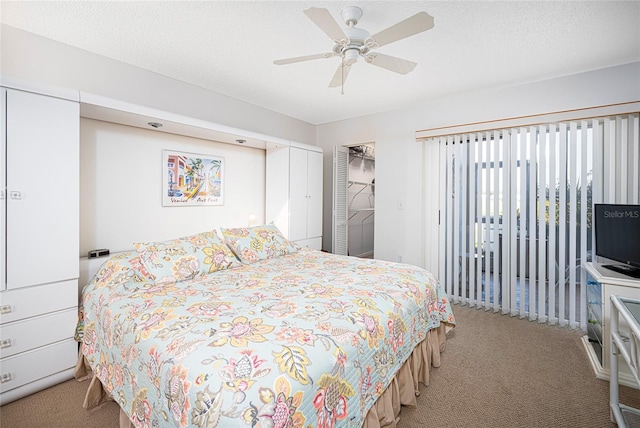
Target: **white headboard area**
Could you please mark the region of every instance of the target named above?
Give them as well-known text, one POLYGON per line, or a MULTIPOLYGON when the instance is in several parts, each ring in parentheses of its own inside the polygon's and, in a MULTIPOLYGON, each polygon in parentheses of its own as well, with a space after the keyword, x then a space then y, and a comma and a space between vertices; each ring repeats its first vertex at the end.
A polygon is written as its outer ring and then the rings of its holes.
POLYGON ((254 216, 259 223, 265 222, 266 151, 261 149, 205 140, 82 118, 80 122, 81 141, 80 154, 80 231, 79 256, 85 256, 91 250, 103 248, 110 249, 112 253, 131 249, 134 242, 162 241, 181 236, 187 236, 218 227, 231 227, 246 226, 254 216), (162 205, 163 164, 163 150, 224 158, 224 203, 220 205, 176 207, 162 205), (118 170, 127 173, 113 173, 113 165, 118 165, 118 170), (136 192, 129 191, 131 183, 136 183, 136 192))

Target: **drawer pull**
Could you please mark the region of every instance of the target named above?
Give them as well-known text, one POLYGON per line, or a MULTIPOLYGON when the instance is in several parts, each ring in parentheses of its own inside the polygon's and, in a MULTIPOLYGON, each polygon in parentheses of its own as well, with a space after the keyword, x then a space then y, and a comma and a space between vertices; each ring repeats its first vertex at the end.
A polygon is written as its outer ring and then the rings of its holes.
POLYGON ((12 346, 11 339, 4 339, 0 341, 0 349, 4 349, 8 348, 12 346))
POLYGON ((4 375, 3 373, 0 379, 0 383, 6 383, 12 381, 12 377, 11 373, 5 373, 4 375))
POLYGON ((1 306, 0 307, 0 314, 7 314, 12 312, 12 309, 10 305, 3 305, 1 306))

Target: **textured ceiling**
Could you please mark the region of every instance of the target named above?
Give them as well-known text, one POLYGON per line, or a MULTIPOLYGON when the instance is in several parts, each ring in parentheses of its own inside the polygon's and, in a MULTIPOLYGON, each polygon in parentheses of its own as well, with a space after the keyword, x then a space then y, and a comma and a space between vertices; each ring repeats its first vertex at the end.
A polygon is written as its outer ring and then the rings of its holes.
POLYGON ((640 60, 640 1, 447 1, 318 1, 207 1, 131 1, 13 2, 1 0, 0 15, 2 23, 186 82, 314 124, 320 124, 404 107, 427 100, 467 91, 505 86, 576 73, 640 60), (435 18, 435 27, 427 32, 381 47, 379 52, 417 62, 416 70, 406 75, 400 75, 360 61, 352 67, 342 95, 340 88, 327 88, 340 61, 337 57, 287 65, 274 65, 273 60, 332 51, 332 41, 304 15, 303 10, 312 7, 327 8, 342 26, 340 11, 350 5, 360 6, 365 12, 358 25, 373 34, 421 11, 425 11, 435 18))

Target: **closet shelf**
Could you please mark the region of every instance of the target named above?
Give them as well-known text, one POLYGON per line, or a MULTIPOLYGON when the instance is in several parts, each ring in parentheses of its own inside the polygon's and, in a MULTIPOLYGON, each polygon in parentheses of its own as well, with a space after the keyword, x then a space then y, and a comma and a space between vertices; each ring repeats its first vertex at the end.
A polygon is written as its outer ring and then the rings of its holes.
POLYGON ((349 163, 355 158, 363 158, 361 159, 375 161, 375 157, 374 156, 351 152, 349 155, 350 158, 349 163))
POLYGON ((357 185, 370 186, 373 184, 371 183, 362 182, 356 181, 348 181, 349 185, 355 184, 357 185))
POLYGON ((363 208, 361 209, 349 210, 350 215, 349 216, 348 220, 350 220, 360 213, 365 213, 369 213, 361 219, 361 223, 362 223, 369 218, 374 215, 375 209, 373 208, 363 208))

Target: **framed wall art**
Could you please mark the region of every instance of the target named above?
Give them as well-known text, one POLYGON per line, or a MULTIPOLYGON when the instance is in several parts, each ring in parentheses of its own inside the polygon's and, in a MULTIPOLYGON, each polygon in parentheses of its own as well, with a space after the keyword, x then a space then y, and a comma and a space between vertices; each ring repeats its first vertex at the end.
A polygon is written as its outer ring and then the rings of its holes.
POLYGON ((163 150, 163 206, 200 206, 223 205, 224 199, 224 158, 205 155, 163 150))

